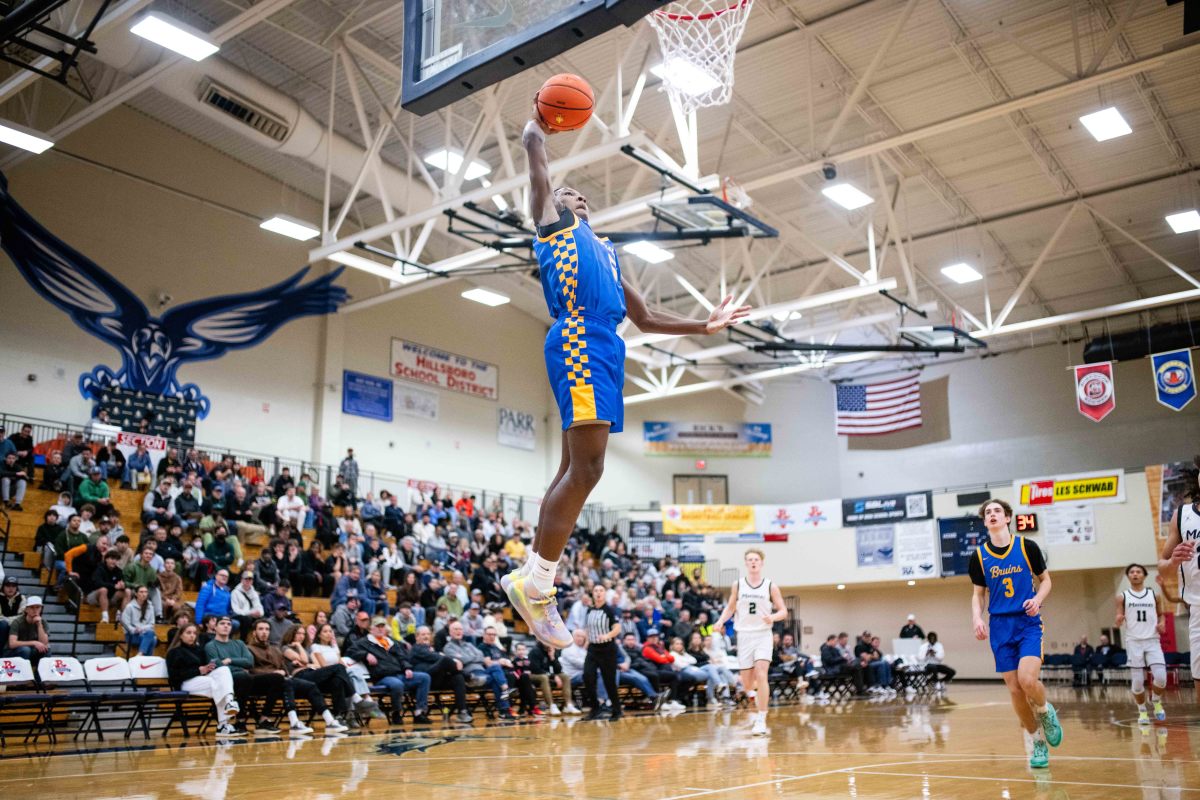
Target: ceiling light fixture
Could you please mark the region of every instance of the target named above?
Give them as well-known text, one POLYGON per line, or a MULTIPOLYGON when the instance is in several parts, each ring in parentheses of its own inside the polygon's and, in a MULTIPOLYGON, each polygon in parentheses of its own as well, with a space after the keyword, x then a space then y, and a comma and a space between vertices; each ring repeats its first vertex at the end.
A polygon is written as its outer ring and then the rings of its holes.
POLYGON ((853 210, 874 203, 874 199, 849 183, 839 183, 822 189, 822 194, 847 210, 853 210))
POLYGON ((0 122, 0 142, 34 153, 39 154, 52 147, 54 142, 46 138, 36 131, 6 120, 0 122))
POLYGON ((840 591, 841 590, 845 590, 847 585, 843 584, 837 584, 836 588, 840 591))
POLYGON ((651 73, 681 92, 692 96, 705 94, 720 87, 721 83, 701 67, 684 58, 676 56, 667 59, 662 64, 649 68, 651 73))
POLYGON ((1195 209, 1189 210, 1168 215, 1165 218, 1167 222, 1174 232, 1178 234, 1191 232, 1200 230, 1200 213, 1195 209))
POLYGON ((673 259, 675 254, 646 240, 631 241, 622 247, 623 251, 636 256, 652 264, 658 264, 673 259))
POLYGON ((508 296, 479 287, 461 293, 462 297, 490 307, 494 307, 506 304, 510 302, 510 298, 508 296))
POLYGON ((200 61, 219 51, 219 46, 208 39, 203 33, 168 16, 156 12, 146 15, 130 28, 131 32, 137 35, 194 61, 200 61))
POLYGON ((965 284, 980 280, 984 277, 974 268, 965 262, 954 263, 941 269, 942 274, 959 284, 965 284))
POLYGON ((907 583, 908 586, 914 586, 916 585, 916 581, 914 580, 908 580, 907 583))
POLYGON ((1080 121, 1097 141, 1101 142, 1126 135, 1132 133, 1132 129, 1120 113, 1114 106, 1099 111, 1079 117, 1080 121))
MULTIPOLYGON (((443 148, 425 156, 424 162, 429 165, 448 173, 457 174, 463 163, 463 153, 443 148)), ((464 180, 476 180, 490 173, 493 169, 484 162, 475 160, 468 165, 463 176, 464 180)))
POLYGON ((278 214, 273 217, 262 222, 259 227, 266 230, 301 241, 307 241, 315 238, 320 234, 320 230, 311 224, 287 215, 278 214))
POLYGON ((396 266, 385 265, 360 255, 346 251, 340 251, 329 255, 329 260, 395 282, 399 282, 405 277, 396 266))

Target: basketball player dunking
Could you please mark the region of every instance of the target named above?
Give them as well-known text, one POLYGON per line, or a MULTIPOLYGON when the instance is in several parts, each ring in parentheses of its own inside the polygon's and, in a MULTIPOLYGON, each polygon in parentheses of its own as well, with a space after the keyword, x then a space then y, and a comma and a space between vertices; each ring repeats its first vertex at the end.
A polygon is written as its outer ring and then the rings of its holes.
POLYGON ((773 656, 773 624, 786 618, 787 613, 779 588, 761 574, 765 556, 762 551, 753 548, 746 551, 744 559, 747 574, 733 586, 728 603, 713 626, 714 631, 720 631, 732 616, 735 623, 737 654, 743 688, 754 701, 756 707, 752 729, 752 735, 765 735, 769 733, 766 723, 769 700, 768 672, 773 656))
POLYGON ((1012 534, 1009 528, 1012 516, 1012 508, 1003 500, 991 499, 982 504, 980 511, 990 540, 981 545, 970 562, 969 573, 974 586, 971 603, 974 633, 977 640, 989 639, 989 630, 983 619, 982 608, 984 593, 988 594, 990 641, 996 666, 1010 692, 1011 701, 1027 737, 1032 740, 1031 768, 1049 767, 1048 744, 1057 748, 1063 737, 1055 708, 1046 701, 1046 689, 1039 678, 1042 661, 1043 626, 1040 614, 1041 606, 1052 589, 1044 558, 1035 542, 1012 534))
POLYGON ((622 431, 625 345, 616 328, 626 315, 640 331, 678 335, 714 334, 743 320, 750 308, 732 306, 730 295, 714 308, 706 320, 693 320, 669 312, 649 309, 638 292, 622 277, 614 244, 594 233, 590 227, 588 199, 571 187, 552 188, 545 142, 551 129, 540 119, 535 102, 534 115, 524 129, 523 142, 529 162, 531 212, 538 231, 534 247, 546 302, 555 321, 546 336, 544 354, 549 380, 562 416, 562 460, 542 502, 532 550, 524 566, 501 579, 507 596, 538 640, 561 649, 573 642, 554 602, 556 566, 586 499, 601 477, 609 434, 622 431))
POLYGON ((1161 598, 1150 588, 1145 586, 1146 568, 1136 563, 1128 566, 1125 572, 1131 586, 1116 597, 1116 624, 1125 627, 1125 643, 1131 675, 1131 687, 1139 714, 1138 725, 1150 725, 1149 714, 1145 693, 1145 669, 1150 668, 1152 675, 1150 695, 1156 720, 1164 721, 1166 717, 1161 698, 1166 686, 1165 660, 1159 636, 1165 631, 1165 618, 1161 598))
MULTIPOLYGON (((1196 689, 1196 698, 1200 701, 1200 554, 1198 550, 1200 543, 1200 487, 1194 487, 1191 494, 1192 502, 1180 506, 1171 522, 1171 527, 1158 564, 1160 576, 1176 569, 1180 577, 1180 592, 1182 601, 1190 607, 1189 639, 1191 656, 1191 671, 1196 689)), ((1200 456, 1196 465, 1200 468, 1200 456)))

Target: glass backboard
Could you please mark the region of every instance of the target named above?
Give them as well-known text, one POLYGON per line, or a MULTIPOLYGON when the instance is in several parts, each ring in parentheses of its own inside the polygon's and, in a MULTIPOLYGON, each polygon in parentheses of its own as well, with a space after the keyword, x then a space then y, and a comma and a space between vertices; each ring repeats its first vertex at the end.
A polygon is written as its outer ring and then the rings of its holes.
POLYGON ((670 0, 405 0, 404 75, 402 106, 413 113, 426 114, 560 54, 619 25, 630 25, 670 0))

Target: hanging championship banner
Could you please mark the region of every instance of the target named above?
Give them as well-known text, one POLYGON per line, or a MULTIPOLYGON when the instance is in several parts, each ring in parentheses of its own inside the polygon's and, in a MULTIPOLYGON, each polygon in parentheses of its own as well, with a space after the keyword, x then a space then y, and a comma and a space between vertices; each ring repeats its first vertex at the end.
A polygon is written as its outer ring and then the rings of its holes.
POLYGON ((1080 365, 1074 367, 1077 401, 1077 406, 1080 413, 1098 423, 1115 409, 1115 390, 1112 361, 1094 364, 1080 365))
POLYGON ((1190 347, 1179 350, 1152 355, 1152 368, 1154 376, 1157 402, 1179 412, 1196 396, 1196 392, 1190 347))
POLYGON ((663 533, 668 534, 716 534, 755 533, 755 507, 748 505, 671 505, 663 507, 663 533))

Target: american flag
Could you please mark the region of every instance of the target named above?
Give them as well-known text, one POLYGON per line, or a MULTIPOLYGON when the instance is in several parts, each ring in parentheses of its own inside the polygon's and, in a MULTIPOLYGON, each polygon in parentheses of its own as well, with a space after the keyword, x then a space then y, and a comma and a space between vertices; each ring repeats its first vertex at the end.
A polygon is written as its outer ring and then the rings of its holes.
POLYGON ((920 386, 917 375, 882 383, 868 384, 843 384, 837 386, 837 434, 850 436, 884 434, 908 428, 921 426, 920 386))

